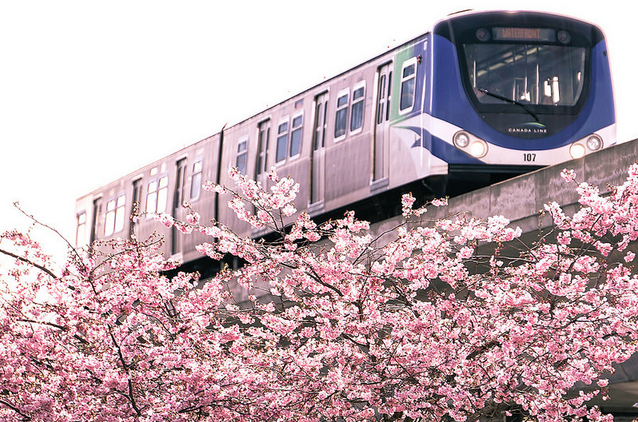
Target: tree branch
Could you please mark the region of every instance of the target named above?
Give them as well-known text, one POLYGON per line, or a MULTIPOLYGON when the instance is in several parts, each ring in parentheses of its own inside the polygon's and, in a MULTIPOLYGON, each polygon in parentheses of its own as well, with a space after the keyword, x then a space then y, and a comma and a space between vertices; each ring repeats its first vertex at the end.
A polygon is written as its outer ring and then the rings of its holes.
POLYGON ((26 258, 11 252, 4 249, 0 249, 0 253, 16 259, 31 266, 40 270, 56 280, 60 279, 57 275, 43 265, 36 263, 26 258))
POLYGON ((29 421, 33 418, 23 413, 15 406, 4 400, 0 399, 0 404, 2 404, 10 408, 11 409, 23 418, 23 421, 29 421))

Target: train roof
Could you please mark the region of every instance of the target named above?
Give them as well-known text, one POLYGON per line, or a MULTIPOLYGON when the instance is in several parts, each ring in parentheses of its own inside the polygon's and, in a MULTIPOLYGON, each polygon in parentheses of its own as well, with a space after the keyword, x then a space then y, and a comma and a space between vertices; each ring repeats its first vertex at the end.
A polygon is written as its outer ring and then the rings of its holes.
POLYGON ((433 26, 434 29, 440 24, 445 22, 459 20, 475 19, 479 15, 487 17, 493 16, 491 17, 497 16, 505 18, 509 16, 522 15, 526 15, 532 17, 543 17, 549 19, 558 19, 567 20, 582 25, 588 25, 595 28, 599 31, 604 34, 601 28, 595 23, 576 17, 568 15, 551 12, 546 12, 530 10, 512 9, 514 10, 484 10, 467 9, 452 13, 443 18, 439 19, 433 26))

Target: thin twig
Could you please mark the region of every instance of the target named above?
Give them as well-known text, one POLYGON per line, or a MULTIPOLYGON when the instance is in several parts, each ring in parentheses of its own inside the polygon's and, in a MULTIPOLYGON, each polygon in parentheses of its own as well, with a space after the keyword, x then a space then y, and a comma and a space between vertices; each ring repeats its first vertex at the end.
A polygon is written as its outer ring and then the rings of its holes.
POLYGON ((56 274, 44 266, 36 263, 28 259, 3 249, 0 249, 0 253, 11 257, 30 265, 42 271, 56 280, 60 279, 56 274))

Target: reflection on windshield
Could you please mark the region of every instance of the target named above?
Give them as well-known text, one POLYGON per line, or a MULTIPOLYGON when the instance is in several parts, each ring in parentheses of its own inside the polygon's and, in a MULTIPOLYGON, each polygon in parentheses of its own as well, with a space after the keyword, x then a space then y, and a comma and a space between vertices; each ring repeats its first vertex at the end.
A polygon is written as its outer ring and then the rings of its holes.
POLYGON ((479 101, 484 104, 502 104, 504 98, 516 104, 574 106, 583 92, 585 61, 585 49, 580 47, 570 47, 551 45, 491 44, 469 44, 464 46, 470 82, 479 101), (487 91, 492 95, 484 95, 487 91))

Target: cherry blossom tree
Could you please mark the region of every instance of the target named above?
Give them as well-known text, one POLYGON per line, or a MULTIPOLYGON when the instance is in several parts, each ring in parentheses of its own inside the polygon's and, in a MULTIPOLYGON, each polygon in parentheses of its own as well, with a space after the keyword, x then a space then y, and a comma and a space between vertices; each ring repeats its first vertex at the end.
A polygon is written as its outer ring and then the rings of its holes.
MULTIPOLYGON (((402 200, 404 222, 392 230, 373 236, 367 223, 348 213, 341 219, 318 224, 292 206, 298 187, 291 179, 271 174, 272 184, 268 190, 233 170, 236 189, 208 183, 205 188, 229 196, 229 204, 242 221, 280 235, 274 242, 241 237, 219 222, 202 222, 193 208, 185 222, 160 214, 158 221, 188 234, 196 230, 211 237, 197 249, 216 260, 235 255, 246 263, 239 269, 224 268, 212 279, 200 280, 197 274, 178 273, 169 279, 165 272, 179 268, 158 253, 161 238, 98 241, 88 252, 71 250, 67 264, 57 272, 41 249, 27 234, 9 231, 0 236, 0 252, 13 260, 0 304, 0 418, 4 420, 42 421, 440 421, 502 420, 507 414, 538 421, 580 420, 613 420, 587 402, 596 395, 606 396, 607 380, 602 376, 635 353, 638 324, 638 278, 634 275, 629 247, 638 235, 638 166, 630 167, 627 182, 605 195, 586 183, 576 184, 573 171, 562 173, 567 183, 574 183, 580 195, 580 210, 569 217, 553 202, 544 211, 553 218, 554 228, 530 244, 523 242, 520 229, 510 227, 507 218, 495 216, 483 221, 464 214, 430 222, 426 208, 413 208, 414 198, 406 194, 402 200), (228 287, 237 283, 250 292, 247 303, 238 303, 228 287)), ((445 201, 433 201, 427 206, 445 206, 445 201)))

